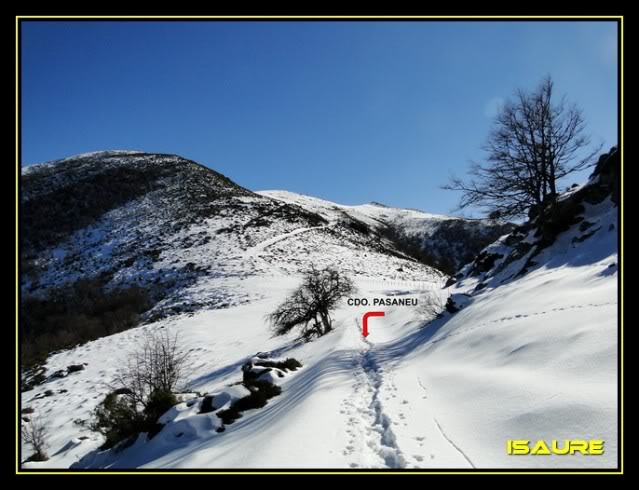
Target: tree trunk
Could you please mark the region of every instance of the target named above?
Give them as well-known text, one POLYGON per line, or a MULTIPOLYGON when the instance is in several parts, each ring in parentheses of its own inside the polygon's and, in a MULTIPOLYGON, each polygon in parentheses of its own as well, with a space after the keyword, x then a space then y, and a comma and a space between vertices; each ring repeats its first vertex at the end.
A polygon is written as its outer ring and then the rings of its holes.
POLYGON ((317 336, 321 336, 323 333, 322 331, 320 322, 319 322, 317 317, 317 313, 316 312, 314 319, 314 329, 317 335, 317 336))
POLYGON ((320 314, 324 328, 324 332, 323 333, 325 334, 332 330, 332 328, 328 312, 329 311, 323 310, 319 312, 321 313, 320 314))

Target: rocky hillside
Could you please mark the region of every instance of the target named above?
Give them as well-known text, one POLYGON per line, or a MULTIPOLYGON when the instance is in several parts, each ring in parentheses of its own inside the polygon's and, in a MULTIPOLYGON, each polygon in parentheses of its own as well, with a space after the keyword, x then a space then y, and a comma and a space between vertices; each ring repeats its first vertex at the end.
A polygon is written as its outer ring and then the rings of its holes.
POLYGON ((376 202, 364 205, 347 206, 316 198, 286 191, 263 191, 259 194, 291 204, 298 205, 309 211, 320 215, 327 219, 339 220, 364 230, 373 230, 391 241, 399 249, 421 262, 434 267, 450 275, 475 258, 482 249, 514 228, 513 224, 489 220, 472 220, 428 213, 414 209, 395 208, 376 202))
POLYGON ((391 279, 404 275, 416 280, 442 274, 414 260, 378 234, 352 220, 333 219, 291 203, 282 202, 249 191, 211 169, 175 155, 115 151, 92 153, 23 168, 21 187, 21 261, 22 321, 26 350, 41 353, 126 329, 138 323, 206 308, 223 308, 247 302, 253 293, 238 288, 238 280, 255 275, 294 275, 313 266, 335 265, 352 275, 368 275, 391 279))
MULTIPOLYGON (((615 146, 608 153, 601 156, 588 182, 582 186, 577 186, 562 194, 557 202, 542 209, 531 211, 531 219, 486 248, 454 277, 448 281, 448 285, 458 282, 462 284, 472 282, 477 291, 489 286, 496 287, 545 266, 549 258, 547 249, 554 245, 555 255, 559 249, 565 252, 584 250, 579 244, 586 241, 600 245, 587 247, 588 254, 576 253, 568 264, 580 264, 597 260, 609 253, 610 246, 608 242, 616 243, 620 193, 620 154, 615 146)), ((616 273, 617 262, 610 264, 610 274, 616 273)))

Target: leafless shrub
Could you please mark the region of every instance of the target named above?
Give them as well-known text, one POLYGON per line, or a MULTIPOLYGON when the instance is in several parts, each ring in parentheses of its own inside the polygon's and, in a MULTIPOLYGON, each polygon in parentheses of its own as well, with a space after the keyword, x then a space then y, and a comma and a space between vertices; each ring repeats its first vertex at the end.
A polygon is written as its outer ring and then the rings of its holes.
POLYGON ((110 388, 114 391, 119 391, 132 402, 139 406, 146 408, 152 394, 157 392, 170 393, 176 393, 184 389, 188 358, 186 352, 181 348, 177 332, 173 334, 166 328, 149 331, 145 331, 140 339, 136 342, 136 346, 124 363, 123 367, 118 371, 110 388))
POLYGON ((90 425, 91 430, 101 433, 106 438, 102 448, 122 447, 134 439, 137 434, 144 432, 153 437, 162 427, 157 421, 165 412, 178 403, 176 393, 183 390, 186 385, 186 375, 189 367, 187 354, 181 347, 177 333, 171 334, 167 328, 144 332, 116 375, 113 382, 108 385, 111 391, 100 405, 95 409, 93 419, 90 425))
POLYGON ((34 413, 28 422, 22 422, 21 433, 23 442, 30 446, 34 452, 32 456, 29 457, 29 461, 45 461, 49 459, 47 452, 48 446, 48 421, 39 414, 34 413))
POLYGON ((439 315, 445 310, 445 303, 446 305, 445 295, 442 290, 434 288, 423 292, 418 299, 417 314, 419 319, 425 321, 431 321, 439 315))

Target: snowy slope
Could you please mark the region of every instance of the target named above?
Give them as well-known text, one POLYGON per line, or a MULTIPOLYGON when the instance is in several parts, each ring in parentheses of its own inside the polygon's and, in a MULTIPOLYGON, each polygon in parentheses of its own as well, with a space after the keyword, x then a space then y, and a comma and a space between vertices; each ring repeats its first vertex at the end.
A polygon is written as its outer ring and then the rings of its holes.
POLYGON ((328 219, 339 219, 345 213, 373 226, 377 226, 392 222, 397 222, 416 231, 428 228, 438 221, 453 219, 452 217, 428 213, 419 210, 388 207, 379 203, 371 203, 362 205, 350 206, 339 204, 313 197, 286 191, 257 191, 258 194, 289 203, 294 204, 322 215, 328 219))
MULTIPOLYGON (((344 307, 336 314, 337 331, 312 343, 298 344, 291 338, 271 339, 261 319, 295 282, 286 278, 244 284, 268 296, 264 300, 223 310, 203 312, 190 318, 175 318, 170 324, 179 329, 194 353, 193 390, 212 393, 241 378, 238 367, 257 351, 270 351, 302 360, 305 367, 282 383, 284 392, 261 410, 253 411, 220 434, 198 424, 190 437, 143 441, 119 454, 90 454, 75 467, 121 467, 178 468, 355 467, 372 468, 613 467, 616 463, 616 276, 607 273, 614 254, 587 266, 539 269, 509 286, 482 293, 458 313, 424 327, 411 308, 384 308, 386 316, 371 323, 371 335, 364 341, 356 324, 364 309, 344 307), (505 455, 506 439, 561 439, 565 438, 605 439, 607 445, 604 457, 515 457, 505 455)), ((58 439, 52 441, 53 448, 62 448, 83 435, 91 437, 54 457, 47 463, 29 463, 28 466, 67 466, 100 444, 95 435, 71 423, 75 418, 88 418, 88 411, 105 393, 99 381, 108 379, 131 343, 138 329, 102 339, 49 359, 51 370, 87 360, 86 370, 44 385, 25 395, 23 403, 51 414, 58 439), (34 400, 44 389, 68 389, 71 395, 34 400)), ((359 282, 362 297, 403 293, 417 296, 429 284, 396 283, 389 286, 371 278, 359 282)), ((193 415, 195 419, 206 419, 207 415, 193 415)), ((163 322, 143 328, 158 328, 163 322)))
POLYGON ((411 242, 428 258, 427 262, 451 273, 456 271, 475 257, 477 253, 500 236, 512 231, 512 224, 486 220, 471 220, 443 215, 433 214, 414 209, 396 208, 377 203, 352 206, 343 205, 309 196, 286 191, 261 191, 257 193, 283 202, 299 206, 311 212, 316 213, 331 221, 347 221, 351 219, 364 223, 371 228, 384 232, 402 242, 411 242))
POLYGON ((336 220, 323 218, 298 206, 281 203, 248 191, 215 172, 178 156, 127 152, 98 152, 28 167, 23 170, 22 193, 26 243, 23 252, 23 271, 29 263, 29 271, 21 277, 23 295, 46 296, 51 290, 85 277, 105 274, 110 288, 134 284, 161 291, 163 298, 148 315, 167 315, 207 307, 218 308, 249 300, 251 293, 237 290, 237 279, 259 274, 296 274, 309 268, 334 263, 352 275, 373 274, 391 279, 415 279, 440 273, 398 252, 391 243, 375 234, 361 233, 336 220), (73 209, 60 206, 60 202, 69 200, 73 209), (215 281, 215 291, 212 295, 210 281, 215 281))
MULTIPOLYGON (((498 247, 503 254, 486 271, 475 273, 472 264, 449 290, 441 288, 446 277, 427 269, 407 269, 411 262, 345 241, 334 214, 314 205, 314 212, 323 215, 327 223, 267 229, 237 252, 236 274, 205 275, 187 291, 197 298, 224 289, 231 299, 224 309, 199 308, 189 314, 181 313, 50 356, 46 366, 49 374, 73 364, 87 363, 85 369, 47 382, 22 395, 22 407, 32 407, 47 418, 51 429, 49 462, 24 464, 30 468, 64 467, 83 468, 327 468, 613 468, 616 464, 617 388, 617 209, 609 196, 595 204, 585 204, 577 222, 558 234, 554 242, 539 250, 523 275, 519 273, 529 256, 500 267, 518 244, 504 239, 488 248, 498 247), (133 446, 119 452, 97 450, 102 440, 80 424, 108 391, 106 385, 143 329, 175 328, 191 354, 191 390, 203 393, 222 393, 241 378, 240 366, 258 352, 299 359, 304 367, 281 380, 283 392, 262 409, 252 410, 218 434, 214 414, 197 414, 186 401, 165 417, 173 420, 153 440, 142 435, 133 446), (336 330, 312 343, 300 343, 292 336, 272 338, 263 318, 297 285, 303 265, 300 255, 305 249, 318 263, 339 263, 354 276, 361 298, 423 298, 423 294, 451 295, 462 310, 436 319, 422 317, 410 306, 350 307, 344 302, 335 314, 336 330), (604 456, 507 456, 505 448, 507 439, 549 440, 568 438, 606 440, 604 456), (359 322, 364 311, 383 309, 385 317, 371 319, 369 336, 363 339, 359 322), (592 224, 583 232, 583 220, 592 224)), ((218 226, 213 219, 191 230, 199 233, 200 227, 218 226)), ((534 229, 523 240, 535 241, 534 229)), ((175 258, 186 252, 176 249, 175 258)), ((213 253, 223 254, 223 245, 213 253)))

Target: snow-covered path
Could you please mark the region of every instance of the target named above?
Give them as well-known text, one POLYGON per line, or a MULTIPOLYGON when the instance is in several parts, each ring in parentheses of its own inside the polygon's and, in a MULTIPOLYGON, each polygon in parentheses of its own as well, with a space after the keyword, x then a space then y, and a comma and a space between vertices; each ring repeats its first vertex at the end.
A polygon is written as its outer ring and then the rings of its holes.
MULTIPOLYGON (((385 351, 387 347, 392 348, 393 342, 375 342, 361 336, 359 325, 355 325, 361 348, 352 350, 352 363, 354 378, 351 395, 344 400, 340 414, 347 416, 349 441, 342 453, 351 460, 349 467, 380 468, 396 469, 401 468, 440 467, 444 464, 451 467, 474 467, 473 463, 455 443, 447 437, 428 402, 427 389, 417 376, 416 380, 419 388, 402 383, 399 388, 396 382, 395 362, 385 351), (396 431, 403 429, 404 434, 409 426, 413 428, 419 428, 419 434, 398 438, 396 431)), ((382 319, 376 319, 375 329, 388 329, 382 319)))
POLYGON ((287 271, 274 265, 263 257, 262 254, 267 248, 275 244, 293 237, 300 234, 314 230, 318 230, 327 228, 331 225, 321 225, 323 226, 309 227, 304 227, 296 229, 290 232, 281 234, 269 239, 265 240, 250 248, 244 253, 244 257, 254 262, 255 266, 258 261, 263 264, 269 269, 276 272, 277 275, 290 275, 287 271))
MULTIPOLYGON (((339 413, 347 417, 349 426, 346 432, 349 436, 348 444, 343 451, 344 455, 354 460, 349 463, 349 467, 373 467, 404 468, 406 464, 401 451, 397 446, 396 438, 392 428, 392 421, 385 412, 381 400, 381 391, 384 380, 383 376, 384 370, 377 364, 371 342, 361 337, 362 349, 352 351, 352 366, 354 373, 354 380, 351 394, 343 403, 343 407, 339 413)), ((358 330, 357 334, 362 335, 358 330)))

